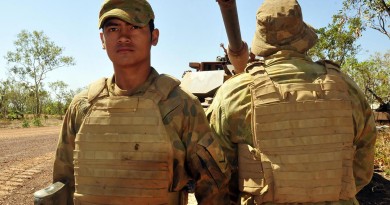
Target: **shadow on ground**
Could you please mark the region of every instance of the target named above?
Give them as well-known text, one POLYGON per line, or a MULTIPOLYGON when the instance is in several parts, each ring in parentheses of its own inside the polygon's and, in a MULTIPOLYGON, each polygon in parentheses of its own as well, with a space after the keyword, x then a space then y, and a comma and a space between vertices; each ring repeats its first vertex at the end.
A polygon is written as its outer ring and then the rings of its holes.
POLYGON ((378 173, 374 173, 373 177, 370 183, 367 185, 357 194, 357 198, 361 205, 389 205, 390 203, 390 181, 378 173))

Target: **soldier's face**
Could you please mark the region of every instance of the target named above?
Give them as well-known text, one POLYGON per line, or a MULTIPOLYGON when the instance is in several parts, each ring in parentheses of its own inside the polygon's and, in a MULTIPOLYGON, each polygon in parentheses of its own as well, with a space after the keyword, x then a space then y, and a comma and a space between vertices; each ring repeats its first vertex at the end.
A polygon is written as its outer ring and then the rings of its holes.
POLYGON ((106 21, 103 27, 103 31, 100 35, 102 42, 103 48, 106 49, 108 56, 115 66, 127 67, 128 66, 135 66, 140 63, 145 62, 150 62, 150 50, 152 45, 157 45, 159 33, 160 32, 156 29, 151 33, 148 25, 141 27, 135 26, 128 23, 119 19, 114 18, 106 21))

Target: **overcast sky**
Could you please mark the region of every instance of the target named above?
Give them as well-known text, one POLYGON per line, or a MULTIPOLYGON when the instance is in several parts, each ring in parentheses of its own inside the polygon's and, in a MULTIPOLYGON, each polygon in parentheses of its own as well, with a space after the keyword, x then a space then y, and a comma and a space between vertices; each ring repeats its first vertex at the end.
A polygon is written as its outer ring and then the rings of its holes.
MULTIPOLYGON (((110 77, 113 73, 112 65, 101 45, 99 37, 98 16, 102 0, 68 0, 64 1, 52 0, 23 0, 19 1, 1 1, 0 5, 1 9, 0 16, 2 20, 0 32, 0 80, 6 80, 7 66, 4 57, 8 51, 14 51, 13 43, 17 38, 17 34, 24 29, 30 32, 35 31, 43 31, 56 45, 64 48, 63 55, 75 57, 76 66, 61 68, 50 73, 47 77, 46 82, 61 80, 68 84, 71 89, 80 88, 101 77, 110 77)), ((156 68, 158 72, 169 74, 180 79, 183 72, 189 69, 188 62, 214 61, 216 57, 223 55, 223 50, 219 47, 220 43, 228 44, 224 27, 219 7, 215 0, 149 0, 154 10, 156 17, 155 21, 156 27, 160 29, 160 37, 158 45, 152 48, 152 66, 156 68)), ((331 22, 331 16, 341 9, 341 0, 300 0, 303 13, 304 20, 315 28, 324 27, 331 22)), ((237 0, 238 13, 241 29, 242 37, 250 46, 255 28, 255 14, 263 0, 237 0)), ((384 52, 390 48, 390 39, 376 31, 365 31, 359 42, 364 49, 358 57, 363 60, 369 57, 373 52, 384 52)))

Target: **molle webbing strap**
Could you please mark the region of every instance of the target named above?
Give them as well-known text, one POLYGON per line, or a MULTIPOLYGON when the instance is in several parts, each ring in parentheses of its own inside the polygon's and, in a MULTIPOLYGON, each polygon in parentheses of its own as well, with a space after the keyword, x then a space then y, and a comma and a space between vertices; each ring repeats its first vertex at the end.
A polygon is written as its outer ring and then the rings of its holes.
MULTIPOLYGON (((139 197, 130 198, 126 197, 116 197, 111 199, 104 196, 94 196, 84 195, 82 196, 85 201, 81 202, 81 201, 76 199, 82 197, 78 194, 75 194, 75 205, 100 205, 104 204, 117 205, 124 205, 122 204, 131 205, 152 204, 162 204, 161 202, 165 201, 165 196, 164 198, 154 197, 146 201, 145 198, 139 197)), ((180 198, 179 194, 181 194, 178 192, 169 192, 168 195, 169 201, 168 205, 177 205, 181 204, 178 199, 180 198)))
MULTIPOLYGON (((354 181, 352 166, 354 152, 353 141, 354 135, 351 103, 348 96, 347 86, 338 74, 332 71, 325 75, 320 77, 313 83, 302 83, 278 84, 272 81, 266 72, 255 71, 259 80, 251 85, 253 113, 252 118, 252 128, 255 134, 253 142, 256 148, 240 147, 253 155, 252 158, 261 163, 263 177, 256 177, 256 183, 251 182, 243 183, 244 189, 248 190, 251 186, 257 202, 294 203, 333 201, 353 198, 355 194, 354 181)), ((248 170, 251 175, 255 172, 240 165, 241 180, 248 178, 248 170), (245 168, 242 172, 241 167, 245 168)), ((245 162, 242 156, 241 161, 245 162)))
POLYGON ((158 108, 155 99, 140 97, 113 96, 102 99, 98 99, 93 106, 89 116, 87 116, 75 140, 76 145, 74 153, 76 190, 74 199, 81 202, 114 204, 115 200, 120 204, 152 204, 167 203, 172 200, 168 192, 173 174, 173 151, 158 108))

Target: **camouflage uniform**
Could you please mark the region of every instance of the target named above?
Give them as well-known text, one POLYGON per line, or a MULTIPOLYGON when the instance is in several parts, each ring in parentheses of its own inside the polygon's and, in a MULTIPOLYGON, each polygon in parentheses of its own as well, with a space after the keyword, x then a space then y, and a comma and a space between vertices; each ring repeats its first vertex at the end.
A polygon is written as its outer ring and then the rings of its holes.
MULTIPOLYGON (((283 1, 279 0, 275 1, 265 0, 258 12, 257 21, 257 29, 252 46, 252 52, 256 55, 264 57, 264 64, 252 64, 247 66, 245 73, 234 76, 223 84, 218 91, 211 105, 206 112, 212 128, 218 136, 229 161, 232 166, 232 177, 229 183, 232 200, 239 201, 243 204, 254 204, 252 195, 238 191, 238 182, 238 144, 246 144, 254 146, 251 126, 252 122, 252 97, 250 86, 258 76, 247 73, 252 69, 263 66, 273 82, 279 84, 312 82, 327 71, 324 66, 314 62, 304 54, 310 48, 315 44, 317 37, 313 30, 303 22, 299 4, 294 0, 283 1), (297 27, 302 27, 305 31, 293 31, 297 27), (281 19, 287 16, 292 13, 292 17, 281 19), (292 29, 289 25, 295 25, 292 29)), ((354 129, 354 136, 353 145, 357 147, 353 161, 353 172, 357 192, 370 182, 373 172, 374 146, 376 138, 376 129, 372 111, 360 89, 348 76, 340 72, 342 78, 348 86, 348 93, 351 99, 354 129)), ((305 204, 359 204, 355 198, 350 200, 314 203, 305 204)))
MULTIPOLYGON (((193 95, 188 94, 179 87, 176 87, 165 101, 161 101, 158 106, 160 110, 166 109, 174 104, 178 106, 162 118, 168 133, 171 137, 174 154, 173 180, 169 191, 174 192, 185 191, 191 179, 196 182, 195 195, 199 204, 227 204, 226 199, 227 190, 226 186, 229 173, 222 153, 219 146, 213 138, 202 108, 198 100, 193 95)), ((64 119, 57 150, 53 173, 54 177, 54 182, 59 181, 69 180, 72 191, 74 193, 74 180, 73 151, 75 148, 75 138, 91 105, 87 100, 89 91, 85 90, 74 97, 72 102, 64 119)), ((106 87, 110 96, 119 96, 123 95, 134 96, 141 96, 159 75, 153 68, 152 71, 146 82, 140 87, 131 93, 121 90, 116 86, 113 78, 107 80, 106 87)))

